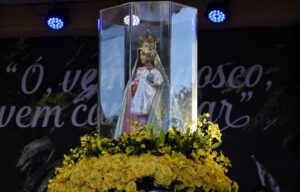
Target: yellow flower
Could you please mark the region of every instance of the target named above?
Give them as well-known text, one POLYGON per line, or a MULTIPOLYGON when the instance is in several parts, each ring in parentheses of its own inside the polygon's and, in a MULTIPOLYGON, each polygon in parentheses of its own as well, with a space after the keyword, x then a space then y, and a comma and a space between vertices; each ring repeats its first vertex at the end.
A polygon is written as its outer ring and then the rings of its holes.
POLYGON ((137 191, 136 184, 134 181, 131 181, 126 185, 125 190, 127 192, 133 192, 137 191))
POLYGON ((126 147, 126 154, 130 154, 134 152, 134 147, 126 147))
POLYGON ((169 128, 168 131, 169 135, 175 135, 174 129, 173 128, 169 128))
POLYGON ((137 191, 137 182, 144 177, 153 177, 155 186, 168 189, 173 181, 180 182, 174 186, 176 190, 180 190, 193 191, 197 188, 203 188, 205 192, 210 190, 223 191, 238 191, 238 185, 225 175, 228 166, 230 166, 230 161, 222 152, 218 153, 216 150, 217 144, 221 144, 221 133, 217 124, 214 124, 208 120, 209 114, 205 114, 198 117, 198 126, 196 132, 191 133, 189 131, 178 133, 176 127, 169 129, 169 139, 167 139, 160 145, 155 141, 160 141, 163 135, 154 131, 153 125, 145 125, 142 131, 138 121, 131 121, 137 129, 121 135, 117 141, 110 138, 102 138, 96 135, 86 135, 80 138, 81 146, 70 150, 70 155, 65 155, 62 163, 62 167, 56 168, 54 177, 48 182, 48 192, 65 192, 67 191, 80 192, 108 191, 114 189, 118 191, 137 191), (187 154, 181 149, 186 142, 191 142, 192 151, 187 154), (139 147, 145 150, 136 151, 139 147), (220 141, 215 143, 214 139, 220 141), (131 141, 135 141, 133 146, 131 141), (136 146, 136 142, 141 143, 136 146), (202 142, 204 138, 206 142, 202 142), (147 145, 143 142, 147 141, 147 145))
POLYGON ((194 142, 193 144, 193 148, 198 149, 196 148, 200 148, 199 147, 198 143, 194 142))
POLYGON ((163 147, 157 150, 159 151, 159 152, 163 154, 167 153, 171 153, 172 148, 170 146, 167 146, 163 147))
POLYGON ((137 137, 136 140, 138 142, 140 142, 144 139, 141 137, 137 137))
POLYGON ((237 183, 235 182, 233 182, 233 184, 232 189, 236 192, 238 191, 239 187, 237 183))
POLYGON ((188 135, 187 134, 184 130, 183 132, 180 132, 180 135, 184 137, 188 135))
POLYGON ((124 184, 119 182, 118 184, 117 182, 117 186, 116 186, 118 191, 123 191, 125 189, 125 185, 124 184))
POLYGON ((155 172, 155 167, 154 163, 151 163, 151 162, 147 164, 142 168, 142 170, 144 174, 144 176, 150 176, 154 174, 155 172))
POLYGON ((82 187, 82 191, 87 192, 96 192, 96 189, 94 189, 90 187, 85 185, 85 186, 82 187))
POLYGON ((124 172, 123 172, 122 176, 121 181, 125 183, 131 181, 131 180, 135 180, 136 179, 134 171, 130 168, 128 169, 124 172))
POLYGON ((156 171, 154 176, 155 180, 155 183, 159 185, 163 185, 165 182, 167 177, 163 174, 162 173, 161 171, 156 171))
POLYGON ((230 160, 225 156, 223 155, 222 150, 220 154, 216 159, 217 162, 221 162, 222 165, 227 166, 231 166, 230 160))
MULTIPOLYGON (((136 184, 137 178, 148 176, 153 177, 155 186, 159 186, 167 189, 175 179, 182 182, 182 184, 174 186, 176 190, 186 189, 187 190, 192 190, 196 187, 202 187, 206 190, 212 189, 220 191, 230 191, 231 187, 235 192, 239 189, 236 183, 230 184, 232 183, 230 179, 226 177, 221 166, 214 160, 213 155, 209 155, 205 158, 200 160, 194 160, 188 159, 185 155, 174 152, 172 155, 156 156, 149 154, 143 154, 139 156, 127 156, 123 154, 111 155, 82 159, 70 167, 64 167, 60 169, 58 173, 49 183, 49 192, 62 192, 69 191, 70 187, 75 192, 79 192, 83 189, 87 191, 107 191, 111 189, 116 189, 120 191, 124 190, 129 191, 136 191, 136 184)), ((223 159, 224 157, 221 155, 215 158, 223 159)))
POLYGON ((136 177, 138 178, 142 178, 144 175, 143 168, 143 164, 142 163, 138 163, 134 165, 133 169, 136 177))
POLYGON ((186 187, 185 186, 184 184, 179 184, 175 185, 175 190, 181 191, 182 190, 186 187))
POLYGON ((173 173, 171 169, 167 166, 160 166, 160 170, 163 175, 168 177, 172 177, 173 175, 173 173))
POLYGON ((208 127, 208 131, 206 132, 210 133, 212 138, 216 138, 220 143, 221 141, 221 137, 222 135, 219 128, 217 124, 212 124, 208 127))

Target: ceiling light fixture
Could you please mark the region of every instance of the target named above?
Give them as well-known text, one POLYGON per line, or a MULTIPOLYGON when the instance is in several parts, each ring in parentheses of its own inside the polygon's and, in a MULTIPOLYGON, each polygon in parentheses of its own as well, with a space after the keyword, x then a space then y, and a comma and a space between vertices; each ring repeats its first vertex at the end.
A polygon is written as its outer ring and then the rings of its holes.
MULTIPOLYGON (((140 18, 138 16, 134 15, 132 15, 132 26, 136 26, 139 25, 140 21, 140 18)), ((130 25, 130 16, 128 15, 124 17, 124 22, 126 25, 130 25)))
POLYGON ((229 0, 220 0, 216 1, 208 2, 207 7, 206 17, 213 23, 221 23, 225 22, 228 18, 229 14, 229 10, 228 6, 229 4, 229 0))
POLYGON ((46 26, 47 26, 51 29, 56 30, 60 30, 64 28, 67 24, 68 23, 67 14, 67 10, 65 9, 59 9, 56 8, 49 10, 47 15, 46 18, 46 26))

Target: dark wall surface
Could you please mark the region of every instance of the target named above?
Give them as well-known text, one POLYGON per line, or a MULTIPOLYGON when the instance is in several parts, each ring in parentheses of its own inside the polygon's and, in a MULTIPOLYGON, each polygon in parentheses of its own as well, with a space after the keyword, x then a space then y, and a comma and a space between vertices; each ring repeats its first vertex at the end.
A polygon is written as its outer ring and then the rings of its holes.
MULTIPOLYGON (((299 93, 299 86, 296 80, 299 69, 299 61, 296 49, 296 36, 299 31, 298 26, 288 28, 258 28, 236 29, 213 31, 201 31, 198 35, 198 113, 209 112, 213 121, 219 124, 223 134, 223 141, 222 150, 231 160, 233 165, 228 174, 233 179, 239 183, 241 192, 249 192, 260 184, 266 185, 270 191, 296 191, 296 183, 300 168, 299 153, 299 122, 297 112, 299 93)), ((98 50, 98 37, 68 37, 51 37, 0 39, 0 157, 0 180, 1 192, 28 191, 43 191, 46 182, 53 172, 53 168, 67 151, 78 144, 80 135, 96 130, 96 122, 98 50)))

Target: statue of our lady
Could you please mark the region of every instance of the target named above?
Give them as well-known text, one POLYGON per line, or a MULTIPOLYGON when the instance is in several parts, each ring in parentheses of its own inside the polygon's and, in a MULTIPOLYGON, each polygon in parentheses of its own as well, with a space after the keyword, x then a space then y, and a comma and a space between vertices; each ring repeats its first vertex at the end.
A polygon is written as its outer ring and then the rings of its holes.
POLYGON ((147 124, 152 124, 156 130, 162 129, 166 132, 171 126, 177 126, 179 130, 184 130, 182 119, 176 99, 171 89, 168 77, 161 62, 157 49, 157 45, 158 41, 152 33, 148 25, 147 31, 145 36, 141 36, 138 40, 139 44, 138 52, 138 56, 134 64, 132 71, 132 78, 128 82, 124 94, 120 113, 114 135, 115 139, 124 132, 129 132, 132 128, 132 123, 138 120, 138 124, 141 129, 147 124))

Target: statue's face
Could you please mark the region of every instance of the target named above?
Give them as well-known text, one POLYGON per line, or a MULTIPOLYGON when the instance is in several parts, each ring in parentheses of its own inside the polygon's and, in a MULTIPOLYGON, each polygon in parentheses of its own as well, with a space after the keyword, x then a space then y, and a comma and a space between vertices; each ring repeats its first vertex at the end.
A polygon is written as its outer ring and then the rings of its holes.
POLYGON ((146 54, 142 51, 140 51, 140 60, 142 64, 146 64, 146 60, 147 58, 146 54))

